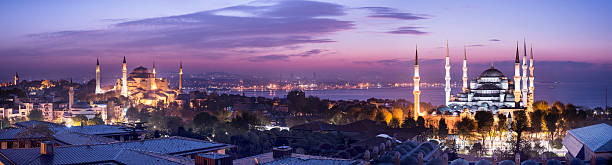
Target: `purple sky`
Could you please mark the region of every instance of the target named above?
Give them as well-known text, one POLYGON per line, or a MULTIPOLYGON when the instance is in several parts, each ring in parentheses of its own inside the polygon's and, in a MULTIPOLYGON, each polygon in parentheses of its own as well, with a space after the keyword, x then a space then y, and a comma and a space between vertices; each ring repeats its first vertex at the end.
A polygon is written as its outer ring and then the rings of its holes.
POLYGON ((93 78, 95 59, 100 58, 104 78, 119 76, 122 56, 127 56, 129 69, 142 65, 149 66, 155 59, 159 72, 176 72, 179 60, 183 61, 186 73, 195 73, 223 71, 249 75, 261 75, 275 77, 292 73, 310 75, 315 71, 319 77, 350 79, 364 79, 409 80, 412 75, 411 61, 413 57, 415 43, 419 45, 425 81, 442 81, 444 49, 445 41, 449 41, 454 78, 461 74, 459 62, 463 55, 463 47, 467 45, 471 76, 477 74, 493 62, 506 74, 512 74, 512 65, 516 43, 526 38, 528 46, 533 44, 536 61, 536 71, 540 81, 565 81, 569 79, 584 81, 610 81, 612 73, 612 33, 609 29, 612 25, 612 1, 591 1, 587 3, 576 1, 508 1, 504 2, 476 1, 351 1, 183 1, 179 3, 172 1, 132 1, 114 0, 97 3, 93 1, 61 1, 0 1, 0 59, 0 80, 9 81, 17 70, 24 79, 52 79, 72 77, 93 78))

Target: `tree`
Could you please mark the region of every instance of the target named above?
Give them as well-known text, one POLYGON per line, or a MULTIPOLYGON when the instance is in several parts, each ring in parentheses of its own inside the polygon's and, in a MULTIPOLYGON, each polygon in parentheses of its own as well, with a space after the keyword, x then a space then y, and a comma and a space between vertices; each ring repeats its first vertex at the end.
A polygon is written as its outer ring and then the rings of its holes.
POLYGON ((566 130, 571 128, 574 124, 577 118, 577 111, 576 107, 572 104, 567 104, 562 111, 562 115, 563 119, 564 120, 566 125, 565 126, 566 130))
POLYGON ((241 115, 237 116, 236 118, 232 120, 231 125, 236 128, 245 130, 249 130, 253 128, 262 124, 262 123, 255 115, 248 112, 242 112, 241 115))
POLYGON ((43 121, 43 112, 40 110, 32 110, 27 116, 29 120, 32 120, 43 121))
POLYGON ((98 115, 97 114, 94 118, 87 120, 87 125, 103 125, 104 123, 103 119, 98 115))
POLYGON ((403 128, 412 128, 416 127, 416 121, 413 121, 415 120, 411 117, 405 117, 405 118, 401 126, 403 128))
POLYGON ((545 114, 544 113, 542 110, 535 110, 528 115, 530 115, 531 131, 533 133, 537 133, 542 131, 542 121, 545 114))
POLYGON ((520 149, 521 140, 522 136, 522 133, 528 129, 527 118, 526 114, 524 110, 519 110, 517 111, 513 111, 512 114, 513 121, 512 124, 512 130, 517 133, 517 140, 515 148, 515 153, 519 153, 520 149))
POLYGON ((128 119, 128 121, 136 121, 139 117, 139 111, 138 109, 134 107, 130 107, 126 112, 126 116, 128 119))
POLYGON ((498 113, 497 118, 498 118, 497 127, 497 131, 499 131, 501 135, 502 134, 506 131, 507 131, 507 118, 504 114, 500 113, 498 113))
POLYGON ((493 115, 492 112, 488 111, 477 111, 475 115, 475 118, 477 123, 478 133, 481 135, 482 139, 482 143, 480 144, 484 144, 484 140, 491 130, 494 123, 493 115))
POLYGON ((417 123, 416 121, 418 127, 425 127, 425 121, 423 117, 421 116, 420 115, 417 119, 417 123))
POLYGON ((86 116, 82 115, 77 115, 73 117, 71 117, 72 125, 75 126, 82 126, 83 124, 87 124, 87 120, 88 120, 86 116))
POLYGON ((174 116, 169 116, 165 118, 165 127, 164 127, 168 132, 170 135, 174 135, 178 134, 179 129, 184 126, 184 122, 183 121, 180 117, 174 116))
POLYGON ((54 138, 54 134, 55 134, 53 130, 51 130, 47 124, 38 124, 31 127, 27 127, 20 132, 16 134, 16 137, 19 139, 23 140, 39 136, 39 137, 43 137, 44 140, 53 140, 54 138))
POLYGON ((534 110, 541 110, 546 112, 547 111, 550 109, 550 106, 548 102, 546 101, 541 100, 534 102, 534 106, 533 104, 534 110))
POLYGON ((398 118, 393 117, 389 123, 388 126, 392 127, 393 128, 400 128, 400 122, 398 118))
POLYGON ((457 131, 458 135, 463 137, 463 138, 471 136, 473 131, 476 129, 476 124, 474 120, 468 117, 462 117, 460 121, 455 123, 455 128, 457 128, 457 131))
POLYGON ((446 123, 445 118, 440 118, 439 122, 437 123, 439 124, 438 127, 438 137, 441 139, 446 139, 446 138, 448 134, 448 127, 446 123))
POLYGON ((217 117, 211 115, 207 112, 200 112, 194 117, 193 122, 194 126, 201 129, 205 129, 213 127, 220 121, 217 118, 217 117))
POLYGON ((306 104, 306 99, 305 92, 296 90, 292 91, 290 91, 287 95, 288 107, 289 111, 294 113, 298 112, 302 112, 304 107, 306 104))

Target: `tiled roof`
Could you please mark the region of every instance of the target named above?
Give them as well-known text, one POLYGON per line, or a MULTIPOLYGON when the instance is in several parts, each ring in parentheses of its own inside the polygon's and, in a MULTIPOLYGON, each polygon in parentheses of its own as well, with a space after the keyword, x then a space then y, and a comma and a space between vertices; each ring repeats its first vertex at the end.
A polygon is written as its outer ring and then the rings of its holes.
POLYGON ((110 163, 133 164, 194 164, 190 159, 183 157, 178 157, 181 155, 194 153, 211 152, 217 150, 231 147, 231 145, 181 137, 170 137, 166 138, 152 139, 138 141, 126 142, 117 142, 106 144, 78 145, 56 147, 53 156, 45 156, 40 154, 40 148, 14 149, 0 150, 0 152, 4 157, 0 158, 0 162, 7 164, 71 164, 94 163, 110 163))
MULTIPOLYGON (((133 131, 129 128, 123 127, 122 126, 108 125, 90 125, 86 126, 79 126, 67 127, 64 129, 65 131, 83 133, 81 134, 98 135, 117 134, 121 134, 130 133, 133 131)), ((138 129, 135 131, 139 132, 143 132, 143 130, 138 130, 138 129)))
MULTIPOLYGON (((10 128, 8 129, 4 129, 0 130, 0 140, 12 140, 20 138, 27 138, 25 137, 18 137, 18 134, 23 131, 24 131, 25 128, 10 128)), ((29 139, 34 139, 43 138, 45 137, 39 134, 35 134, 37 135, 30 137, 26 137, 29 139)))
POLYGON ((355 160, 345 160, 325 159, 301 158, 289 157, 289 158, 280 159, 272 161, 273 162, 264 163, 264 165, 358 165, 363 164, 362 162, 355 160))
POLYGON ((0 154, 11 160, 0 159, 4 164, 76 164, 99 163, 109 163, 132 164, 194 164, 183 158, 167 155, 161 155, 128 149, 122 148, 117 148, 107 145, 82 145, 78 146, 56 147, 53 155, 40 155, 40 148, 15 149, 0 150, 0 154))
POLYGON ((569 130, 569 134, 570 133, 585 145, 589 147, 592 151, 597 152, 608 152, 612 151, 612 126, 604 123, 600 123, 602 124, 598 124, 580 128, 569 130))
POLYGON ((30 121, 18 122, 14 124, 15 126, 20 127, 32 127, 36 125, 43 124, 45 124, 49 126, 50 127, 61 127, 63 126, 55 123, 43 121, 31 120, 30 121))
POLYGON ((178 155, 182 155, 194 153, 207 152, 213 151, 225 148, 229 148, 233 146, 227 144, 211 142, 188 138, 173 136, 173 137, 143 140, 137 141, 112 143, 108 144, 114 147, 123 148, 127 148, 144 151, 159 153, 163 154, 178 155))
POLYGON ((282 159, 274 159, 272 152, 262 154, 244 158, 233 160, 233 165, 250 165, 254 164, 255 157, 256 159, 257 157, 258 163, 262 164, 273 165, 279 164, 302 165, 360 165, 364 163, 354 160, 343 159, 337 158, 318 156, 292 153, 291 157, 282 159))
POLYGON ((63 131, 55 134, 54 136, 57 141, 70 145, 75 145, 96 144, 104 144, 108 143, 117 142, 116 140, 100 136, 83 134, 74 132, 63 131))

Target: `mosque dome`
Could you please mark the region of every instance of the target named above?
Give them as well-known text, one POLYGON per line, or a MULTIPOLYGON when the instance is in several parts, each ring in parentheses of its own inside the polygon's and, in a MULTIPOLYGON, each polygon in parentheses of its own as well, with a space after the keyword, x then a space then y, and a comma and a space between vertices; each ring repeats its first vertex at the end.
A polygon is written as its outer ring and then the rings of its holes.
POLYGON ((77 102, 71 106, 73 107, 71 108, 82 109, 87 109, 92 107, 87 103, 85 102, 77 102))
POLYGON ((504 77, 503 73, 500 71, 492 67, 491 68, 484 71, 480 74, 480 77, 504 77))
POLYGON ((140 66, 138 67, 134 69, 133 69, 132 73, 150 73, 148 69, 142 66, 140 66))

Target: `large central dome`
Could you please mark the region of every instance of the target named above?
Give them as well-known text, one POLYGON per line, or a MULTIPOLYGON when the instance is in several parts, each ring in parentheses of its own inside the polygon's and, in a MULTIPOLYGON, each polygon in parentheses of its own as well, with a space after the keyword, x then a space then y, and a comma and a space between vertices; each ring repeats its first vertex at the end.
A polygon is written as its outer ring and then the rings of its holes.
POLYGON ((480 77, 504 77, 503 73, 500 71, 494 68, 491 68, 486 70, 480 74, 480 77))

